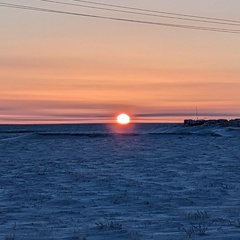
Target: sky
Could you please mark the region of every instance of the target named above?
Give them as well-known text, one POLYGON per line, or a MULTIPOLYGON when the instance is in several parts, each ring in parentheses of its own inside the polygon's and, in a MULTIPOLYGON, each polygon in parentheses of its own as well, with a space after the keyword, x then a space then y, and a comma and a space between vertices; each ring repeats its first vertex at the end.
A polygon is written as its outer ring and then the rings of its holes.
MULTIPOLYGON (((203 119, 220 118, 240 118, 240 34, 186 29, 166 26, 120 21, 87 17, 10 8, 0 6, 0 124, 11 123, 15 124, 28 123, 89 123, 114 122, 117 114, 124 112, 130 115, 133 122, 181 122, 187 118, 196 118, 196 107, 198 113, 198 117, 203 119)), ((240 21, 239 14, 240 0, 187 0, 183 1, 175 0, 151 0, 147 1, 139 0, 91 0, 93 2, 118 5, 164 12, 234 20, 240 21)), ((194 26, 226 28, 240 31, 240 22, 233 26, 174 19, 108 11, 77 6, 72 6, 37 0, 1 0, 0 3, 17 4, 78 13, 169 24, 182 24, 194 26)), ((57 0, 59 2, 99 7, 105 6, 73 0, 57 0)))

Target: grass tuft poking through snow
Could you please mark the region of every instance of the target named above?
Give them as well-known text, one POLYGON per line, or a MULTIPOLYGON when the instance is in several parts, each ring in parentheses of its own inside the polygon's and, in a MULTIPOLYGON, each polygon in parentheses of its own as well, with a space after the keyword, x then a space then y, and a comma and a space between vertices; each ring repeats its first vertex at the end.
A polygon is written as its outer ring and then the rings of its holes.
POLYGON ((9 234, 11 235, 7 235, 4 240, 16 240, 15 235, 13 234, 9 234))

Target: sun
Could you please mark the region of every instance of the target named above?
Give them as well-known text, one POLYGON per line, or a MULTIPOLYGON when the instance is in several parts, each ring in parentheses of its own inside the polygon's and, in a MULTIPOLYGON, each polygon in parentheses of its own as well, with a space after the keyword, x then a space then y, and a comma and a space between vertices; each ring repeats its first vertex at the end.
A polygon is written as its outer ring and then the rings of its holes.
POLYGON ((127 114, 123 113, 117 116, 117 121, 119 124, 123 124, 124 125, 129 123, 130 122, 130 118, 127 114))

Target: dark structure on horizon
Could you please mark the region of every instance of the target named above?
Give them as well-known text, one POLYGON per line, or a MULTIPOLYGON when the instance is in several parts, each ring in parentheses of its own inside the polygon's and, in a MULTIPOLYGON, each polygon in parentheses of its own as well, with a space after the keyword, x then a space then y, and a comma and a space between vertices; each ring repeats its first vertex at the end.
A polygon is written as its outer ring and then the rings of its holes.
POLYGON ((236 127, 240 127, 240 119, 233 119, 229 120, 225 119, 221 119, 205 120, 199 119, 195 120, 191 119, 185 119, 184 121, 184 125, 189 126, 198 126, 202 125, 207 126, 213 126, 215 125, 223 127, 229 127, 227 126, 236 127))

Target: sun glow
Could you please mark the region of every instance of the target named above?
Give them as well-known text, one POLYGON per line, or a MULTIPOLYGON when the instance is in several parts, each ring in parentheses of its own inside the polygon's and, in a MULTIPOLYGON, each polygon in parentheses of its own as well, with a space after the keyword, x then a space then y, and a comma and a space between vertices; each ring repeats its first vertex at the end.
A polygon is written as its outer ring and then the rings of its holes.
POLYGON ((128 124, 130 122, 130 118, 127 114, 123 113, 117 116, 117 122, 120 124, 128 124))

